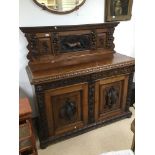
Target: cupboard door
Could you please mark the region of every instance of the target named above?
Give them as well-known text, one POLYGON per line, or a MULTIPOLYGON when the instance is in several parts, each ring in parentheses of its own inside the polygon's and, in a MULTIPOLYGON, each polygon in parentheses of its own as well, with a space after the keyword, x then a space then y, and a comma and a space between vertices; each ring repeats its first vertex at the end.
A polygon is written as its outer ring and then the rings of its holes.
POLYGON ((125 107, 127 94, 128 86, 128 75, 121 75, 123 76, 112 77, 107 79, 103 79, 96 82, 95 87, 95 120, 98 121, 102 121, 111 117, 119 115, 125 111, 125 107))
POLYGON ((72 130, 75 130, 82 127, 86 124, 87 124, 88 118, 88 103, 87 99, 88 93, 88 87, 86 83, 80 83, 82 84, 73 85, 61 88, 48 90, 45 93, 45 99, 48 124, 49 134, 51 136, 55 135, 59 135, 72 130))

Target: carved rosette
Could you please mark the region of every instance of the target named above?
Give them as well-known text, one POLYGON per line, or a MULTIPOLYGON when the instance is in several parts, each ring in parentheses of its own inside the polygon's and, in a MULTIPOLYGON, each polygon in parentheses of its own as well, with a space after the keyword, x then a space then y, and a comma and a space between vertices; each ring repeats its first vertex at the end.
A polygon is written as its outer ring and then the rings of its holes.
POLYGON ((107 34, 106 43, 106 48, 113 50, 114 50, 115 44, 114 46, 113 40, 114 42, 113 32, 114 34, 114 28, 113 28, 109 29, 109 31, 105 34, 107 34))

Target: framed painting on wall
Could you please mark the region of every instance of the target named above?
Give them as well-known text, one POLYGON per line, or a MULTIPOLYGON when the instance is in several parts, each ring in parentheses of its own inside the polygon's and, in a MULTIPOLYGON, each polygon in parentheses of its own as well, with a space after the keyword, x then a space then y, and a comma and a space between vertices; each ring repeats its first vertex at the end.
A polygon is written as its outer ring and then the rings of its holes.
POLYGON ((105 21, 109 22, 112 21, 121 21, 130 20, 131 18, 131 16, 133 0, 105 0, 105 21))

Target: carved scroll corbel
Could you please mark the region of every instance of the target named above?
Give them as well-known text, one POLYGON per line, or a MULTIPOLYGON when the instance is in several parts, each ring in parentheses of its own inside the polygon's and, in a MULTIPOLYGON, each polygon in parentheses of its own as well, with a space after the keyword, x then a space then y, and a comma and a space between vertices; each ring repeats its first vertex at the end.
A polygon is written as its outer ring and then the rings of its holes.
POLYGON ((27 59, 31 61, 35 60, 37 58, 38 54, 38 47, 37 49, 38 45, 38 40, 35 34, 25 34, 26 39, 27 37, 28 43, 27 48, 29 51, 28 56, 27 54, 27 59))

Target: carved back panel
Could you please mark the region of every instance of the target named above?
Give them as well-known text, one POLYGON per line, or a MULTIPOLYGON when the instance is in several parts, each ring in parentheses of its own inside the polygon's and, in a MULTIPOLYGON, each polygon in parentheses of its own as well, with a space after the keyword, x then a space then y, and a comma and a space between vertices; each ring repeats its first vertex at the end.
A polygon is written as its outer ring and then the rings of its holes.
POLYGON ((28 46, 27 47, 29 51, 27 57, 29 60, 29 65, 32 71, 42 70, 69 65, 88 62, 91 61, 105 58, 111 56, 114 52, 114 48, 115 46, 113 42, 114 38, 113 35, 114 29, 118 24, 118 22, 114 23, 108 23, 100 24, 84 25, 68 26, 34 27, 21 27, 22 32, 24 32, 28 42, 28 46))

